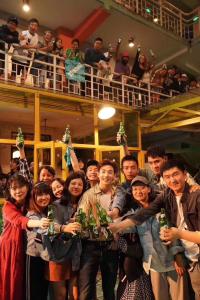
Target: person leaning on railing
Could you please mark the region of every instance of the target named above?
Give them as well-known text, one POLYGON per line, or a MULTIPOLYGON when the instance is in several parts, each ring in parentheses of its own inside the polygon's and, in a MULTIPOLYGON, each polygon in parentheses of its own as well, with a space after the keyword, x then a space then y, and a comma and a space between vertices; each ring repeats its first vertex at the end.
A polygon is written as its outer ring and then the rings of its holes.
MULTIPOLYGON (((7 24, 2 24, 4 25, 0 26, 0 40, 4 41, 4 43, 0 41, 0 50, 5 50, 5 44, 6 42, 10 47, 10 44, 15 43, 19 43, 18 37, 19 35, 16 29, 18 25, 18 21, 16 17, 9 17, 7 21, 7 24)), ((3 74, 5 66, 5 55, 4 53, 0 53, 0 74, 3 74)))
POLYGON ((14 76, 22 74, 20 73, 22 72, 23 73, 25 78, 25 76, 28 65, 27 57, 31 56, 30 50, 37 49, 38 43, 38 36, 37 32, 39 25, 39 23, 37 19, 34 18, 29 21, 28 29, 24 31, 22 31, 19 37, 19 47, 15 48, 12 58, 12 72, 14 76), (24 58, 19 58, 19 56, 24 56, 24 58))

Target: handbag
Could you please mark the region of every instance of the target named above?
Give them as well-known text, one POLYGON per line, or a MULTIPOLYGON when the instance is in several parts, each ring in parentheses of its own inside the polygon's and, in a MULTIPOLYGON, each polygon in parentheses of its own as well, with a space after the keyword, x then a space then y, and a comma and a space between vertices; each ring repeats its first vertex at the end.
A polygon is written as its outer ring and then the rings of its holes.
POLYGON ((129 283, 137 279, 142 275, 143 271, 143 264, 142 260, 143 256, 143 250, 140 241, 139 236, 137 232, 133 233, 123 234, 123 239, 126 244, 122 251, 124 256, 123 259, 123 270, 129 283))
POLYGON ((43 243, 44 245, 47 249, 49 256, 49 260, 58 263, 62 263, 68 260, 72 259, 77 249, 78 244, 80 240, 78 236, 72 236, 65 234, 60 234, 52 237, 48 235, 44 235, 43 238, 43 243))

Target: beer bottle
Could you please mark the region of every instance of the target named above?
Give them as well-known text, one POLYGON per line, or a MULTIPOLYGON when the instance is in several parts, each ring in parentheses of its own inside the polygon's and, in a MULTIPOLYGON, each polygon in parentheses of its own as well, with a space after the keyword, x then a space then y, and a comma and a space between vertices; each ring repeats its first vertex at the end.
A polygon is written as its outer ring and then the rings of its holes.
POLYGON ((161 211, 159 219, 160 229, 160 238, 163 243, 163 244, 167 245, 169 244, 165 241, 164 236, 164 232, 163 234, 164 229, 165 229, 169 228, 168 223, 168 221, 166 215, 165 210, 164 208, 161 208, 161 211))
POLYGON ((96 204, 97 210, 97 212, 99 220, 101 226, 106 226, 106 228, 109 224, 110 222, 111 224, 112 220, 108 215, 105 209, 98 203, 96 204))
POLYGON ((54 222, 54 214, 53 205, 49 205, 48 208, 48 212, 47 216, 50 221, 49 227, 48 230, 48 235, 55 235, 54 222))
POLYGON ((65 133, 62 140, 64 142, 62 143, 68 144, 70 142, 71 136, 70 127, 68 124, 65 131, 65 133))
POLYGON ((23 148, 24 144, 24 139, 21 128, 19 126, 18 130, 17 139, 17 144, 19 148, 23 148))
POLYGON ((121 145, 125 145, 126 143, 126 136, 123 122, 120 122, 120 125, 119 130, 117 134, 118 138, 118 144, 121 145))
POLYGON ((160 228, 168 228, 168 223, 166 215, 165 210, 164 208, 161 208, 161 211, 159 219, 160 228))
POLYGON ((92 210, 91 208, 89 215, 88 225, 90 233, 91 239, 95 239, 99 238, 99 234, 95 218, 94 217, 92 211, 92 210))

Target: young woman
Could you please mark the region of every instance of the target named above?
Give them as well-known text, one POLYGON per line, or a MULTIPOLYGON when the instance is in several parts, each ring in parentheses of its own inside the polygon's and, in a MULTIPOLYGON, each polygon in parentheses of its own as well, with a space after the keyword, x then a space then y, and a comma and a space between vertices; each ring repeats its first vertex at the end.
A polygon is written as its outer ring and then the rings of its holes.
POLYGON ((52 182, 55 176, 55 171, 52 167, 47 165, 44 165, 40 167, 38 173, 38 181, 40 182, 44 182, 50 185, 52 182))
MULTIPOLYGON (((62 225, 68 223, 75 213, 77 208, 78 202, 80 198, 85 190, 86 185, 84 175, 78 172, 73 172, 67 179, 65 183, 59 178, 54 179, 52 183, 52 189, 54 196, 56 200, 53 202, 55 210, 55 219, 58 224, 62 225)), ((53 291, 53 300, 65 300, 67 294, 66 281, 69 281, 70 285, 70 300, 78 300, 78 295, 77 278, 76 273, 79 268, 79 262, 81 249, 79 245, 72 261, 70 261, 67 263, 60 264, 51 262, 49 264, 49 272, 48 277, 52 287, 53 291)), ((79 230, 78 223, 70 223, 66 226, 72 225, 74 233, 79 230)))
MULTIPOLYGON (((48 281, 45 280, 45 261, 48 261, 49 259, 48 253, 46 249, 44 249, 42 242, 42 234, 46 233, 46 230, 42 230, 38 228, 34 228, 33 230, 27 230, 27 247, 26 252, 27 256, 26 263, 26 271, 27 279, 26 277, 27 296, 27 300, 35 300, 33 299, 43 300, 47 299, 48 281)), ((47 215, 48 206, 52 201, 53 194, 51 188, 48 184, 42 182, 35 185, 32 192, 32 195, 28 209, 27 217, 32 220, 40 220, 44 217, 45 219, 47 215)))
POLYGON ((25 230, 29 228, 39 227, 44 229, 49 226, 49 220, 45 218, 38 220, 32 220, 25 216, 26 211, 30 197, 30 190, 28 181, 21 175, 15 174, 10 179, 7 199, 3 208, 3 214, 4 226, 2 234, 0 238, 0 290, 1 300, 23 300, 25 296, 25 284, 24 280, 25 268, 25 253, 23 241, 25 230))

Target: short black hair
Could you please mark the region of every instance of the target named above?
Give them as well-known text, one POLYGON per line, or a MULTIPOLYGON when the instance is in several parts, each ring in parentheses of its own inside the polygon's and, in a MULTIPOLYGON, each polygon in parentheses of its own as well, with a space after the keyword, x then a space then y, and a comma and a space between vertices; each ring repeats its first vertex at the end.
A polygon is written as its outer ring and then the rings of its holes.
POLYGON ((80 43, 79 39, 76 38, 72 40, 71 43, 72 45, 74 42, 78 43, 78 47, 80 44, 80 43))
POLYGON ((184 163, 182 161, 174 159, 167 161, 163 166, 161 169, 161 176, 162 174, 162 177, 164 172, 169 170, 170 169, 175 168, 175 167, 179 169, 180 171, 185 172, 186 170, 184 163))
POLYGON ((112 167, 114 171, 114 174, 117 174, 118 172, 118 168, 115 162, 112 161, 108 159, 103 160, 101 163, 100 162, 98 169, 99 167, 99 171, 103 166, 107 166, 107 165, 112 167))
POLYGON ((13 16, 11 16, 7 19, 7 23, 12 23, 16 24, 16 27, 18 25, 18 21, 17 17, 13 16))
POLYGON ((35 18, 31 18, 28 23, 30 24, 31 23, 37 23, 38 27, 39 25, 39 21, 35 18))
POLYGON ((97 160, 92 159, 88 160, 88 161, 86 165, 86 171, 87 169, 87 168, 91 166, 95 166, 98 167, 99 166, 99 162, 97 160))
POLYGON ((137 165, 138 167, 138 159, 132 155, 127 155, 123 157, 121 161, 121 168, 123 168, 123 163, 126 161, 134 161, 137 165))
POLYGON ((45 169, 53 176, 55 176, 55 172, 54 168, 48 165, 43 165, 39 168, 38 172, 38 176, 40 176, 41 171, 44 169, 45 169))
POLYGON ((100 37, 96 37, 98 38, 95 38, 94 42, 99 41, 103 43, 103 39, 100 37))
POLYGON ((154 158, 159 157, 165 158, 164 157, 166 156, 165 149, 165 148, 159 145, 153 145, 147 148, 147 152, 146 154, 147 158, 150 157, 154 158))

